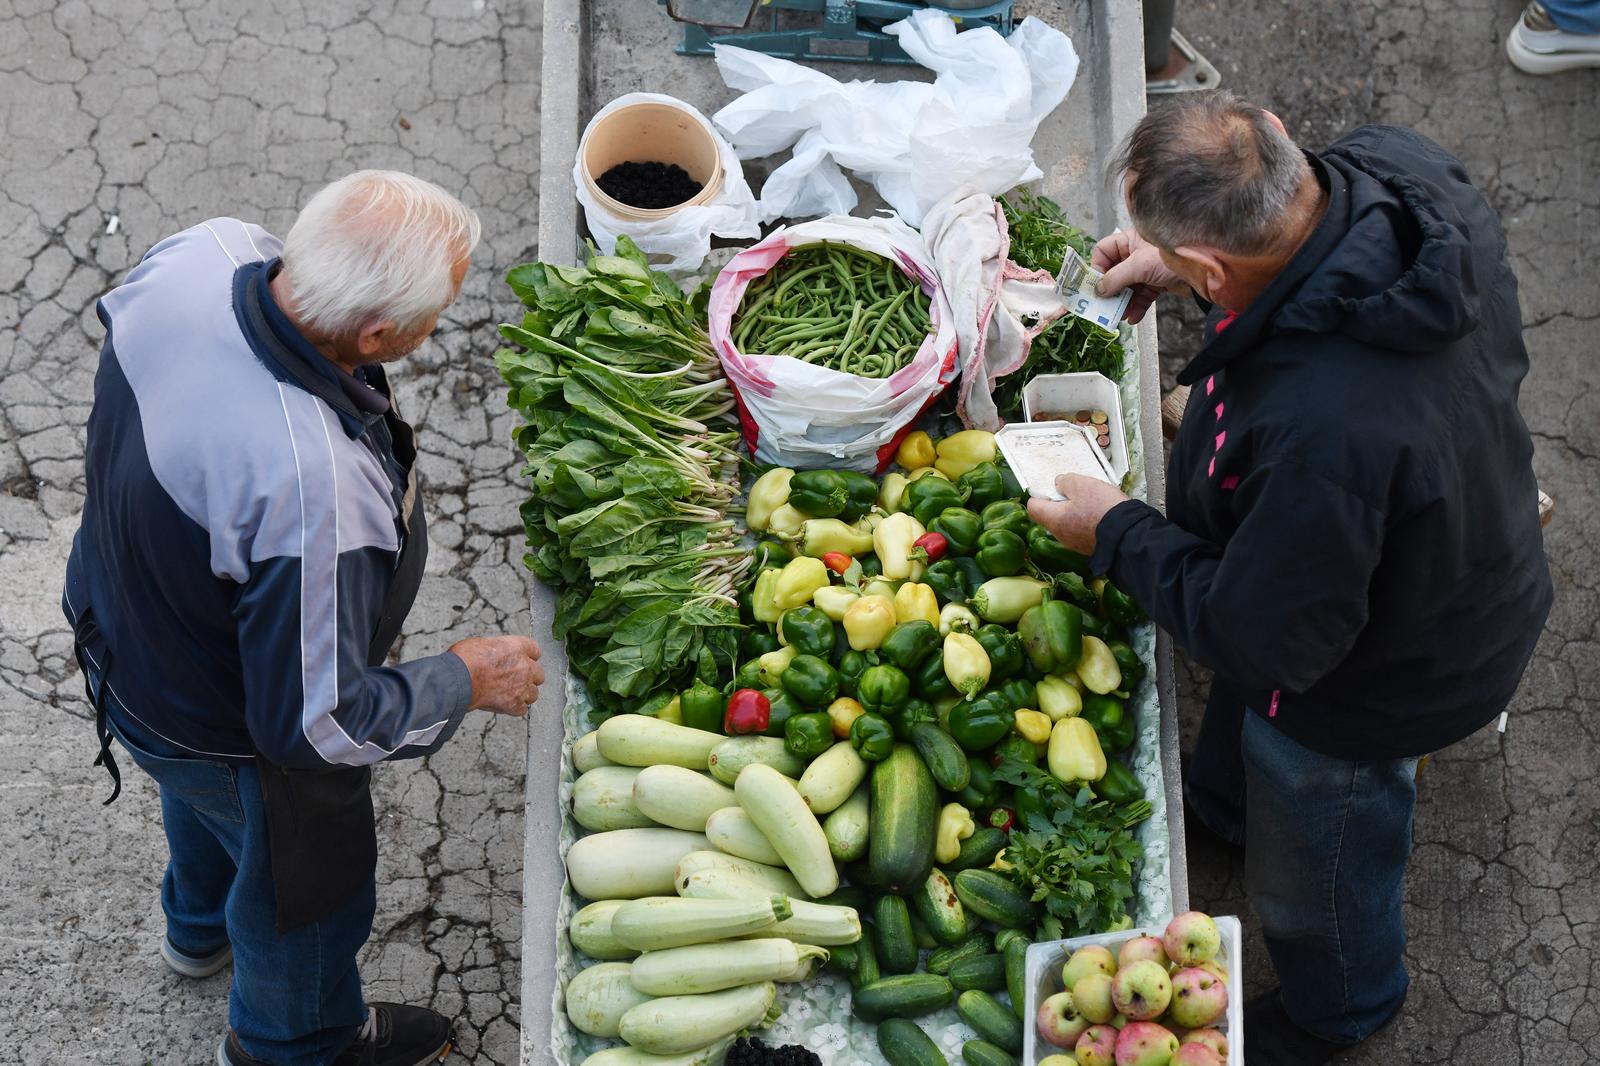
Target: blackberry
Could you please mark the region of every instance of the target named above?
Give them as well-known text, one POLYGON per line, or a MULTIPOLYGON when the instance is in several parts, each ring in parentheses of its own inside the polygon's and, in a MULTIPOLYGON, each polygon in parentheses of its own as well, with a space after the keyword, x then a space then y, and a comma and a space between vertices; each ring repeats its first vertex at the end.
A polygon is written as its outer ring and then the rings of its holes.
POLYGON ((654 209, 673 207, 691 198, 703 187, 678 165, 658 162, 622 162, 610 168, 595 181, 606 196, 635 208, 654 209))
POLYGON ((821 1059, 817 1054, 800 1045, 788 1045, 771 1049, 756 1037, 742 1037, 733 1044, 726 1055, 725 1066, 821 1066, 821 1059))

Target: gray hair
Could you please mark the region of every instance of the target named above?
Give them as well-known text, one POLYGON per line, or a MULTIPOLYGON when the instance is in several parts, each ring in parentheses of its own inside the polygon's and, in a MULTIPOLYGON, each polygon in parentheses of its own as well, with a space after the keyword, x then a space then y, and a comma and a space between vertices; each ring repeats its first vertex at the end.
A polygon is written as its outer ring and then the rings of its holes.
POLYGON ((1137 231, 1147 240, 1169 251, 1181 246, 1205 245, 1243 256, 1269 252, 1282 234, 1282 224, 1311 168, 1300 149, 1269 120, 1265 111, 1225 91, 1186 94, 1147 114, 1130 132, 1109 169, 1110 178, 1128 176, 1127 201, 1137 231))
POLYGON ((355 172, 324 187, 304 206, 284 241, 283 262, 296 314, 313 329, 328 336, 349 335, 374 322, 392 321, 404 332, 414 331, 445 308, 453 300, 452 267, 474 250, 482 231, 477 215, 441 187, 400 171, 366 170, 355 172))

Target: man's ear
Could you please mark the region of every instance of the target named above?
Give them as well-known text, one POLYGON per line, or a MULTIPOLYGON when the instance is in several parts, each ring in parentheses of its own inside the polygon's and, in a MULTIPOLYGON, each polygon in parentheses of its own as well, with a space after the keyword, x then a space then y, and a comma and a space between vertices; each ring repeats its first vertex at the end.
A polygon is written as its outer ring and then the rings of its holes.
POLYGON ((1181 246, 1172 250, 1171 254, 1188 266, 1193 278, 1202 282, 1198 293, 1212 303, 1220 302, 1220 295, 1227 285, 1228 271, 1223 259, 1215 250, 1204 246, 1181 246))
POLYGON ((1266 120, 1282 134, 1286 137, 1288 136, 1285 125, 1279 117, 1271 111, 1263 108, 1262 113, 1266 120))
POLYGON ((374 360, 385 351, 395 331, 395 323, 385 320, 367 324, 357 333, 356 344, 358 353, 367 361, 374 360))

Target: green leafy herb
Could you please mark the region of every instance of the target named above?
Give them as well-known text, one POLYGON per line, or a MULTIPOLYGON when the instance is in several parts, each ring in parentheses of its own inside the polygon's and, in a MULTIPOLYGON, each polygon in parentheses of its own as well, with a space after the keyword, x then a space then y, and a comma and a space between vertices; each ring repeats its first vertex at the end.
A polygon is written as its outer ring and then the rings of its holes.
POLYGON ((1014 757, 1001 758, 993 777, 1039 796, 1056 831, 1013 831, 1005 852, 1009 876, 1044 903, 1047 915, 1039 934, 1052 939, 1105 932, 1122 919, 1134 894, 1135 865, 1144 852, 1131 828, 1152 816, 1153 809, 1146 799, 1119 806, 1096 798, 1087 786, 1071 791, 1047 772, 1014 757))

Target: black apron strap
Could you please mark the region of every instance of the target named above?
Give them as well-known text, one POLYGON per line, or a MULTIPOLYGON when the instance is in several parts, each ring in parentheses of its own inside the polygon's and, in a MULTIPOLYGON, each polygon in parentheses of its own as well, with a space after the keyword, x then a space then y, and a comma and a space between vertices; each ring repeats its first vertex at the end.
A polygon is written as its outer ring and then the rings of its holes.
POLYGON ((112 654, 108 646, 103 649, 104 662, 98 671, 92 669, 85 646, 99 635, 98 627, 94 620, 92 607, 86 606, 74 624, 74 651, 84 680, 86 696, 95 712, 95 727, 100 749, 92 766, 103 766, 112 779, 113 791, 102 805, 109 805, 119 797, 121 788, 121 775, 112 748, 112 735, 107 720, 107 704, 110 692, 109 681, 112 665, 112 654))

